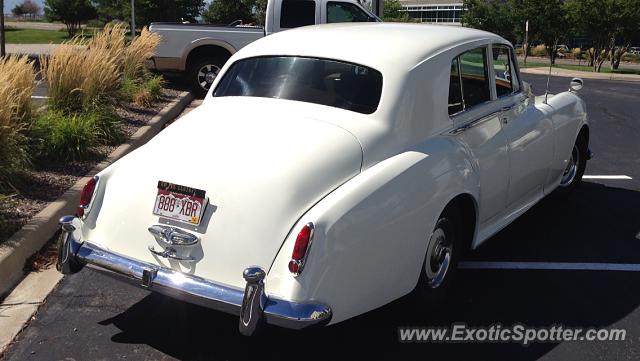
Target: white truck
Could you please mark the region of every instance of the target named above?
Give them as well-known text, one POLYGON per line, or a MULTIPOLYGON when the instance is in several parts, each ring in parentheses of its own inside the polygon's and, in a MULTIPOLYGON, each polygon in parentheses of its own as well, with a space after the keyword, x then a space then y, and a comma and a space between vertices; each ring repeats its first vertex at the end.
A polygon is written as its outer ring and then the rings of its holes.
POLYGON ((162 41, 155 54, 147 63, 148 68, 161 72, 175 72, 182 73, 187 83, 198 96, 204 96, 224 64, 233 54, 248 44, 265 36, 284 30, 315 24, 346 22, 377 22, 381 20, 367 9, 359 0, 270 0, 267 6, 265 27, 244 24, 239 20, 225 26, 205 24, 156 23, 150 24, 150 30, 162 35, 162 41))

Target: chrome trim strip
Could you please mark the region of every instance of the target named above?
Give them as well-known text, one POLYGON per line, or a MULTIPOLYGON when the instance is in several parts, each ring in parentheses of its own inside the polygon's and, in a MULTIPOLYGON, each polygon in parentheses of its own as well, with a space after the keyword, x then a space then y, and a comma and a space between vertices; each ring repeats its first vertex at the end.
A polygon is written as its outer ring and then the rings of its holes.
MULTIPOLYGON (((82 225, 78 217, 68 216, 61 219, 63 230, 58 268, 64 274, 76 273, 85 266, 141 287, 201 306, 240 316, 241 310, 250 307, 254 312, 258 312, 254 302, 244 303, 246 289, 262 281, 254 267, 247 268, 243 275, 248 283, 244 290, 213 282, 197 276, 181 273, 168 268, 132 259, 105 249, 88 241, 83 242, 74 238, 74 233, 82 225)), ((300 303, 269 297, 264 293, 264 287, 258 287, 254 289, 261 311, 261 315, 267 323, 286 328, 297 329, 326 325, 331 319, 332 311, 330 307, 319 303, 300 303)))
POLYGON ((467 130, 479 125, 493 118, 503 112, 500 110, 494 112, 475 120, 466 123, 450 131, 449 134, 454 135, 456 135, 467 130))

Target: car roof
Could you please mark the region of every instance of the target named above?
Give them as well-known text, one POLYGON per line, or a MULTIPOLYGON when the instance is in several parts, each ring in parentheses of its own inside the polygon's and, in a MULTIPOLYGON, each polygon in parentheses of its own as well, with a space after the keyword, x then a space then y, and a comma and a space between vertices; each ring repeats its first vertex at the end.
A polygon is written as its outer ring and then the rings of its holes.
POLYGON ((384 72, 388 69, 411 69, 426 59, 462 44, 474 42, 493 42, 510 44, 500 36, 487 32, 468 28, 453 26, 397 23, 340 23, 310 26, 285 31, 268 36, 247 46, 239 52, 237 58, 273 55, 292 55, 327 58, 350 62, 371 67, 384 72))

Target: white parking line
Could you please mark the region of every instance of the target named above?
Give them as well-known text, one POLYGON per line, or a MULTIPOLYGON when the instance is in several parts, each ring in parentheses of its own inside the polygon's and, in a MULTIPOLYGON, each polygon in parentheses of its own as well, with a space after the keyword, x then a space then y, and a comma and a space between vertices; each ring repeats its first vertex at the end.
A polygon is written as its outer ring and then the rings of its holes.
POLYGON ((47 99, 50 97, 46 96, 42 96, 32 95, 31 98, 36 99, 47 99))
POLYGON ((627 180, 631 180, 632 178, 626 175, 585 175, 584 174, 583 179, 612 179, 627 180))
POLYGON ((458 268, 467 269, 499 269, 522 270, 571 270, 594 271, 617 271, 640 272, 640 264, 603 263, 575 263, 553 262, 491 262, 469 261, 461 261, 458 268))

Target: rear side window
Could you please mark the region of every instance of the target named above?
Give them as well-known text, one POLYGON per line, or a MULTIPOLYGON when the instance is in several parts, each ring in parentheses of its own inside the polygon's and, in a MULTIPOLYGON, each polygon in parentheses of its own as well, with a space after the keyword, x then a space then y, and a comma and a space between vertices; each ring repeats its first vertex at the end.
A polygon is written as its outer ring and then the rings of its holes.
POLYGON ((458 57, 452 60, 451 67, 449 91, 448 111, 449 115, 452 115, 462 111, 464 109, 461 85, 460 78, 458 57))
POLYGON ((330 23, 353 22, 370 22, 375 20, 354 4, 341 2, 328 2, 327 5, 327 22, 330 23))
POLYGON ((281 8, 280 28, 293 28, 315 24, 316 7, 315 1, 299 0, 283 0, 281 8))
POLYGON ((449 115, 452 115, 479 104, 491 100, 487 63, 486 48, 482 47, 464 53, 453 59, 451 63, 449 91, 448 110, 449 115))
POLYGON ((488 77, 486 52, 486 48, 482 47, 466 52, 459 56, 460 67, 462 82, 462 86, 465 108, 469 108, 490 100, 491 96, 488 77))

